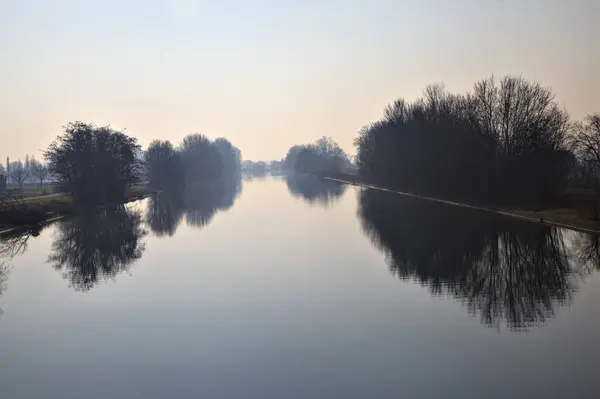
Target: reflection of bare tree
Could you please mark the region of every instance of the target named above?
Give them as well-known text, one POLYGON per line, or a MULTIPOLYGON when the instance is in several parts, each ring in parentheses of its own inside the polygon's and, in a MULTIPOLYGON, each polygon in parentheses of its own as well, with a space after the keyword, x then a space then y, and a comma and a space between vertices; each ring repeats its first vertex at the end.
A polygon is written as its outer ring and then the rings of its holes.
POLYGON ((580 265, 584 268, 583 273, 589 273, 594 270, 600 270, 600 237, 595 235, 579 234, 576 238, 577 246, 575 249, 575 256, 580 265))
POLYGON ((34 227, 36 228, 23 230, 17 229, 5 234, 0 237, 0 258, 11 258, 24 253, 27 249, 28 244, 31 237, 35 237, 39 235, 43 226, 34 227))
POLYGON ((113 278, 121 272, 128 269, 132 262, 140 258, 144 249, 141 239, 146 233, 142 228, 142 218, 140 212, 128 210, 124 205, 114 207, 105 209, 92 213, 84 213, 76 217, 65 219, 58 224, 58 230, 48 260, 58 270, 62 270, 65 276, 76 290, 88 290, 104 279, 113 278))
POLYGON ((317 204, 326 207, 333 203, 342 196, 346 188, 346 185, 333 181, 320 178, 312 175, 291 173, 285 176, 286 183, 289 191, 292 195, 302 198, 311 204, 317 204))
POLYGON ((569 303, 577 287, 575 272, 561 231, 544 226, 472 211, 412 199, 373 190, 363 190, 360 195, 360 215, 365 233, 386 253, 392 272, 402 278, 413 279, 428 286, 433 294, 451 295, 462 301, 471 313, 479 314, 484 324, 497 327, 504 323, 511 329, 524 329, 544 322, 554 315, 555 306, 569 303))
MULTIPOLYGON (((45 225, 40 225, 29 229, 15 229, 0 236, 0 259, 11 259, 26 252, 28 245, 30 239, 39 235, 45 225)), ((8 274, 10 270, 10 266, 4 261, 0 261, 0 297, 6 287, 6 283, 8 279, 8 274)), ((0 309, 0 314, 2 314, 2 309, 0 309)))
MULTIPOLYGON (((8 280, 9 266, 4 262, 0 262, 0 296, 2 296, 4 289, 5 291, 6 286, 7 278, 8 280)), ((4 313, 3 312, 1 308, 0 309, 0 314, 4 313)))

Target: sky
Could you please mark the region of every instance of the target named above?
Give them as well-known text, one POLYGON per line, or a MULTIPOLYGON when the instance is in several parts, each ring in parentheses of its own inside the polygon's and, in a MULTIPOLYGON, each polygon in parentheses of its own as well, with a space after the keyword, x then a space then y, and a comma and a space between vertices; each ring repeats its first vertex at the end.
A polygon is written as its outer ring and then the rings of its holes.
POLYGON ((125 130, 145 147, 152 139, 167 139, 177 145, 187 133, 198 132, 211 138, 226 137, 241 150, 245 159, 260 160, 281 159, 291 145, 311 142, 324 135, 333 137, 347 153, 354 154, 353 140, 360 127, 379 118, 385 106, 397 98, 416 99, 426 85, 442 81, 451 92, 467 92, 476 81, 490 75, 518 74, 552 88, 560 102, 576 120, 600 109, 600 1, 594 0, 345 0, 229 0, 215 1, 53 0, 0 0, 0 158, 24 159, 26 152, 40 159, 44 150, 68 122, 78 120, 125 130))

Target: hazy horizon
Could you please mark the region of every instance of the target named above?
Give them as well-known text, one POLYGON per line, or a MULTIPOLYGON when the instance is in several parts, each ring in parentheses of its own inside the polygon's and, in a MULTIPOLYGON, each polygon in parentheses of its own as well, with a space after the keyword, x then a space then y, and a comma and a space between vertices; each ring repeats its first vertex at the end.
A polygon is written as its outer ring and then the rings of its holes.
POLYGON ((24 1, 0 0, 0 36, 5 62, 0 65, 0 137, 2 144, 0 160, 22 158, 28 153, 37 158, 68 122, 77 120, 124 129, 145 147, 152 139, 163 139, 178 144, 184 136, 195 131, 213 138, 224 136, 241 149, 244 159, 261 160, 281 159, 291 145, 311 142, 324 135, 332 137, 348 153, 355 154, 352 141, 360 127, 378 118, 387 104, 397 98, 415 99, 426 85, 442 81, 450 91, 465 92, 476 81, 490 75, 519 74, 553 88, 559 102, 577 120, 592 112, 600 112, 600 55, 596 50, 600 29, 593 21, 600 13, 600 4, 592 0, 566 1, 528 0, 527 4, 514 0, 479 2, 474 0, 405 2, 388 0, 340 2, 328 1, 225 1, 217 3, 202 1, 87 1, 24 1))

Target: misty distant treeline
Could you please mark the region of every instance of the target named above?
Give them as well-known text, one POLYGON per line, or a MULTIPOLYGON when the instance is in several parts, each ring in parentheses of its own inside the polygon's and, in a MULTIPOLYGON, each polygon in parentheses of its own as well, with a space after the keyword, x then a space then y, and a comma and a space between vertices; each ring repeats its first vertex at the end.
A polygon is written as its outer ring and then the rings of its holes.
POLYGON ((143 151, 136 139, 108 126, 99 127, 88 123, 76 122, 67 125, 64 134, 60 135, 48 148, 44 154, 48 164, 48 170, 80 204, 95 204, 123 200, 129 187, 139 183, 146 183, 156 189, 171 189, 178 190, 187 185, 211 182, 228 175, 239 173, 241 166, 241 152, 224 137, 212 141, 202 134, 190 134, 176 147, 168 141, 155 140, 151 142, 147 150, 143 151))
POLYGON ((327 173, 338 173, 351 166, 350 160, 347 154, 329 137, 324 136, 312 144, 299 145, 295 145, 290 148, 287 153, 281 164, 282 168, 289 171, 297 171, 297 172, 318 174, 327 173))
POLYGON ((383 118, 362 128, 355 140, 357 151, 356 161, 361 178, 371 182, 402 190, 478 201, 520 204, 535 207, 556 204, 566 184, 576 182, 597 186, 600 174, 600 114, 588 117, 583 123, 573 123, 566 111, 559 106, 551 90, 521 77, 508 76, 498 80, 492 77, 476 82, 471 92, 464 94, 448 93, 442 85, 433 85, 426 88, 422 97, 412 102, 400 98, 385 109, 383 118))
POLYGON ((24 184, 33 182, 38 184, 38 187, 43 187, 45 181, 49 180, 51 176, 48 168, 46 164, 37 160, 34 156, 30 156, 26 154, 24 162, 19 159, 15 161, 11 161, 8 157, 6 160, 6 165, 0 164, 0 176, 5 176, 7 184, 17 184, 22 191, 24 184))

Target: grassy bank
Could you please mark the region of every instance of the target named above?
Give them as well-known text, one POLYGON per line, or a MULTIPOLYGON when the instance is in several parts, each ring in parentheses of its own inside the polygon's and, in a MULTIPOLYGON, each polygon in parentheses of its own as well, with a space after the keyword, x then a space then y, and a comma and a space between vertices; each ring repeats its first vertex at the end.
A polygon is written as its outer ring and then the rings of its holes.
POLYGON ((513 207, 490 207, 480 204, 476 204, 430 197, 417 194, 392 190, 380 186, 374 185, 361 179, 357 175, 345 174, 337 174, 333 175, 321 176, 329 179, 370 188, 385 190, 426 200, 434 201, 456 206, 476 209, 481 211, 492 212, 507 216, 514 217, 540 223, 596 234, 600 234, 600 221, 594 220, 589 209, 589 204, 593 200, 587 197, 582 199, 580 194, 579 199, 571 199, 571 196, 565 195, 566 200, 561 206, 539 210, 535 210, 513 207))
MULTIPOLYGON (((74 202, 71 196, 67 193, 58 195, 36 198, 25 200, 19 198, 5 199, 0 203, 0 230, 23 226, 33 226, 42 223, 46 220, 59 216, 69 215, 90 208, 81 206, 74 202)), ((125 199, 120 203, 142 199, 154 191, 144 186, 138 186, 127 191, 125 199)), ((107 203, 100 206, 109 206, 114 204, 107 203)))

